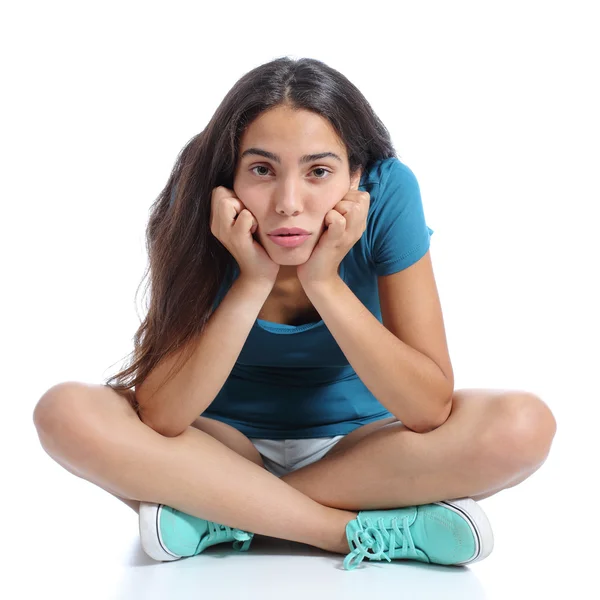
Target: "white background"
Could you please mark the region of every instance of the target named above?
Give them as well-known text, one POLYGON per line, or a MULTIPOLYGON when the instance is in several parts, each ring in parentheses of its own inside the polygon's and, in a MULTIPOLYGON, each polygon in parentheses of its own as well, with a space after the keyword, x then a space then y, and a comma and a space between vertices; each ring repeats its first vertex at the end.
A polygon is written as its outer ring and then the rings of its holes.
MULTIPOLYGON (((145 232, 150 206, 166 182, 178 152, 191 137, 203 129, 228 90, 246 71, 280 56, 318 58, 346 75, 365 95, 390 132, 401 159, 414 171, 420 183, 427 223, 434 231, 431 249, 457 387, 518 388, 536 393, 553 409, 559 428, 548 462, 524 484, 484 501, 496 536, 496 552, 465 575, 436 574, 442 587, 462 597, 524 598, 533 593, 591 590, 592 555, 597 554, 596 496, 598 419, 599 259, 597 229, 600 147, 600 24, 595 1, 446 2, 288 3, 264 1, 208 5, 198 2, 54 2, 3 3, 0 15, 1 84, 0 139, 2 314, 3 428, 1 457, 5 480, 2 563, 24 597, 37 590, 46 597, 151 597, 141 589, 167 565, 149 568, 132 585, 137 563, 123 559, 122 528, 135 538, 135 514, 98 488, 65 472, 41 450, 31 416, 36 402, 51 385, 68 380, 101 383, 115 372, 132 348, 134 334, 143 316, 142 291, 136 292, 146 265, 145 232)), ((394 570, 395 582, 419 598, 433 571, 394 570)), ((349 594, 348 574, 326 566, 320 579, 349 594)), ((367 563, 378 577, 363 579, 371 594, 385 571, 380 563, 367 563)), ((311 563, 289 571, 310 581, 311 563)))

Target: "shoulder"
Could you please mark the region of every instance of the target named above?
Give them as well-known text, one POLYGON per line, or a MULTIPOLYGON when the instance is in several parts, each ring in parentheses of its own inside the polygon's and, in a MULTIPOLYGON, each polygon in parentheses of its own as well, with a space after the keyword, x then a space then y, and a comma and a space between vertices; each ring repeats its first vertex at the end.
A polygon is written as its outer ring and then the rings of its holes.
POLYGON ((396 157, 390 157, 377 160, 366 169, 361 180, 361 185, 371 185, 376 184, 382 188, 399 183, 416 183, 416 177, 414 173, 406 164, 396 157))

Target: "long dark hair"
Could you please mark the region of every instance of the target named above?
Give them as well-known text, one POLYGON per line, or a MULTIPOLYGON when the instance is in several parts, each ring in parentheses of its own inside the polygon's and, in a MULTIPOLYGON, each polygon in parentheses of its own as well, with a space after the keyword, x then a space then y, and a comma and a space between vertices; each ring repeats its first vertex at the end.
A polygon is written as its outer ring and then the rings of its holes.
POLYGON ((186 347, 189 351, 169 378, 175 377, 195 350, 193 342, 203 331, 220 288, 237 263, 229 252, 210 231, 211 197, 213 188, 221 185, 233 190, 233 179, 238 157, 239 141, 246 127, 263 112, 279 105, 312 111, 329 120, 347 149, 351 178, 361 167, 365 172, 377 160, 397 156, 388 131, 357 87, 338 71, 315 59, 281 57, 253 69, 240 78, 226 95, 205 129, 190 140, 179 154, 166 185, 152 206, 145 239, 150 262, 142 280, 150 273, 151 294, 147 314, 134 336, 133 356, 128 367, 106 380, 105 384, 126 397, 139 414, 139 408, 133 391, 164 358, 186 347))

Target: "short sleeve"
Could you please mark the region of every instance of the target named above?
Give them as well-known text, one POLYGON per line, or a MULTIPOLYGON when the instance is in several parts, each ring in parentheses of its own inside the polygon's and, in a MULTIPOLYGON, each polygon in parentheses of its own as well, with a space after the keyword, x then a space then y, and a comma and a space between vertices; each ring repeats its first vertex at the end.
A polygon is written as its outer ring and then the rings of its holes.
POLYGON ((374 186, 372 194, 378 194, 373 204, 369 222, 371 245, 371 255, 376 275, 388 275, 402 270, 412 265, 425 255, 430 245, 430 240, 433 230, 427 226, 418 182, 413 172, 395 157, 386 160, 388 169, 383 168, 379 185, 374 186))

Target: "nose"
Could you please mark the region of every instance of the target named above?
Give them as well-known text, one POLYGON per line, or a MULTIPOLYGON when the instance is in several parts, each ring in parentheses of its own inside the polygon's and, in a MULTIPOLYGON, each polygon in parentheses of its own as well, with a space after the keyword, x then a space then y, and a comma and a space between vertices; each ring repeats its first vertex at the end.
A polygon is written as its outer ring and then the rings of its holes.
POLYGON ((275 209, 278 214, 294 215, 301 212, 302 204, 299 187, 292 178, 286 178, 274 192, 275 200, 275 209))

